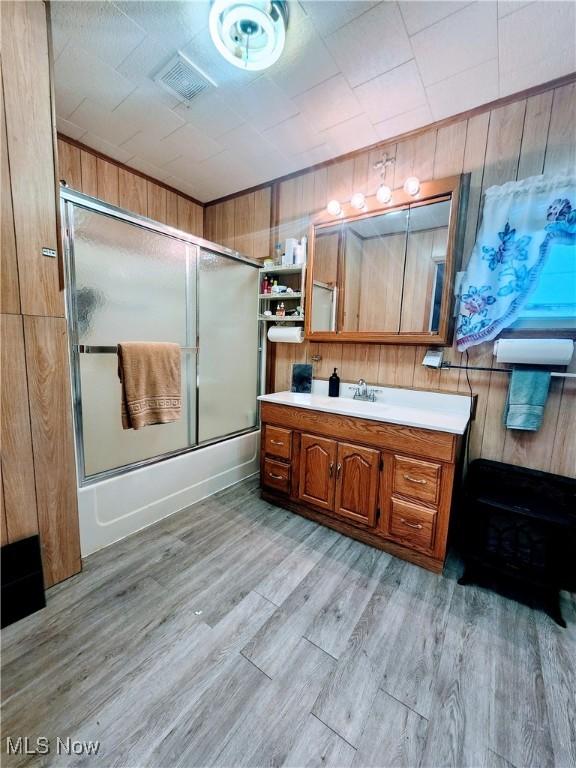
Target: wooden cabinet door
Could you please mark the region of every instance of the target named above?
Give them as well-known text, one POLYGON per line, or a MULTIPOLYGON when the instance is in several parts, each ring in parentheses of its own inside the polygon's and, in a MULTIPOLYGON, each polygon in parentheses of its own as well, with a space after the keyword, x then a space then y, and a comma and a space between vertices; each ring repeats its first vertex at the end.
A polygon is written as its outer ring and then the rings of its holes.
POLYGON ((378 484, 380 465, 380 453, 376 450, 339 442, 338 449, 336 495, 335 513, 352 521, 373 527, 376 523, 378 484))
POLYGON ((333 510, 334 506, 336 464, 337 452, 337 442, 333 440, 302 433, 301 443, 299 489, 299 499, 324 509, 333 510))

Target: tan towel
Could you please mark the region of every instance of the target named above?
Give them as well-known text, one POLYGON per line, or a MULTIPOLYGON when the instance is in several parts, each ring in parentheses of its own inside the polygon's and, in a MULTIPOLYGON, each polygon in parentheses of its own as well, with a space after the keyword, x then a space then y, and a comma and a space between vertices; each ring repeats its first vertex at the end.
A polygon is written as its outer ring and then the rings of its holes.
POLYGON ((179 344, 144 342, 124 342, 118 345, 118 373, 122 386, 122 424, 124 429, 139 429, 145 426, 178 421, 181 413, 181 352, 179 344))

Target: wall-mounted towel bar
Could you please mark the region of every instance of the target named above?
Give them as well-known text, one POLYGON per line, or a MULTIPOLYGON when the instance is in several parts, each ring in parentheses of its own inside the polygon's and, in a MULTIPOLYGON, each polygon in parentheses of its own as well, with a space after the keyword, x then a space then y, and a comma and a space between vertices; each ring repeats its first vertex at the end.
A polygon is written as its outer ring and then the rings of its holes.
MULTIPOLYGON (((443 362, 440 368, 447 369, 461 369, 473 371, 485 371, 489 372, 512 373, 512 368, 494 368, 474 366, 455 365, 448 362, 443 362)), ((564 378, 576 378, 576 374, 574 373, 551 372, 551 377, 564 378)))
MULTIPOLYGON (((77 352, 84 354, 117 354, 117 346, 105 346, 83 345, 74 345, 77 352)), ((195 346, 182 346, 181 351, 198 351, 199 348, 195 346)))

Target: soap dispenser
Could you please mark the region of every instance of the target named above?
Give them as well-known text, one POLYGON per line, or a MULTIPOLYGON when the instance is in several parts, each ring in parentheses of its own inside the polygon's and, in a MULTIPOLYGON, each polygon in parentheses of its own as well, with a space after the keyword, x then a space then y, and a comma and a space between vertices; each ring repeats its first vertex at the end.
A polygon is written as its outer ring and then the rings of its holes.
POLYGON ((340 388, 340 379, 337 373, 337 368, 334 368, 334 372, 329 379, 329 389, 328 393, 329 397, 338 397, 340 388))

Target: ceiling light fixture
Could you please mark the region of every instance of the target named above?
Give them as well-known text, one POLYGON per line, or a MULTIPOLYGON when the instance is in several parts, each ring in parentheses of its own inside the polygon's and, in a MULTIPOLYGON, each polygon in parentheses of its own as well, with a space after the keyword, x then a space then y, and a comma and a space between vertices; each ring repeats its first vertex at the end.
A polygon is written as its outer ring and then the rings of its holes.
POLYGON ((339 201, 335 200, 330 200, 327 206, 327 210, 330 215, 335 216, 339 216, 342 211, 339 201))
POLYGON ((254 71, 264 70, 273 65, 279 58, 284 48, 288 21, 288 6, 285 0, 213 0, 209 16, 209 28, 211 37, 220 54, 230 63, 239 68, 254 71))
POLYGON ((365 197, 363 193, 357 191, 351 198, 350 202, 353 207, 359 210, 363 210, 365 207, 365 197))
POLYGON ((420 190, 420 182, 417 177, 413 176, 414 177, 409 177, 405 180, 403 188, 406 193, 412 196, 416 196, 420 190))

